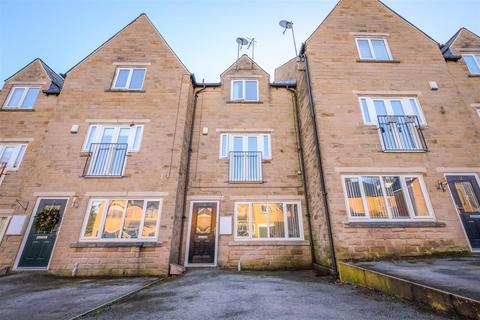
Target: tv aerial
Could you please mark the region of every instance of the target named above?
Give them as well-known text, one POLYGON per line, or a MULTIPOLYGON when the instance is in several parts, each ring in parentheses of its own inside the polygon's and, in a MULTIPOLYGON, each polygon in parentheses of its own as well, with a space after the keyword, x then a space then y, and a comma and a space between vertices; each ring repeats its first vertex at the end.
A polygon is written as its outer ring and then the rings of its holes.
POLYGON ((254 60, 254 52, 255 42, 256 42, 254 38, 243 37, 239 37, 236 39, 237 47, 237 62, 240 56, 240 52, 246 45, 246 49, 249 50, 251 47, 252 51, 252 60, 254 60))
POLYGON ((298 56, 297 48, 294 33, 293 26, 293 22, 291 21, 285 20, 281 20, 279 23, 279 24, 283 29, 284 27, 283 35, 288 30, 286 29, 291 29, 292 33, 294 47, 295 51, 295 55, 298 56))

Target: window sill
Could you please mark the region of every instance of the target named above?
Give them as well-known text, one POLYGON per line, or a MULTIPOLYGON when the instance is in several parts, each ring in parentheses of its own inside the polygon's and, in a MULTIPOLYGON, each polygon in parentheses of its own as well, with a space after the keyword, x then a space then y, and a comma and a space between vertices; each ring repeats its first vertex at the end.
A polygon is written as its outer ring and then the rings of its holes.
POLYGON ((433 221, 385 221, 381 222, 361 221, 356 221, 354 222, 350 222, 344 223, 344 227, 349 228, 414 228, 435 227, 446 227, 446 223, 433 221))
POLYGON ((237 240, 235 241, 231 241, 227 244, 230 246, 309 246, 309 242, 305 240, 237 240))
POLYGON ((239 101, 235 100, 229 100, 225 103, 230 104, 263 104, 263 101, 251 101, 237 100, 239 101))
POLYGON ((125 174, 121 176, 85 176, 83 175, 79 176, 82 178, 89 179, 114 179, 127 178, 132 176, 128 174, 125 174))
POLYGON ((76 242, 70 244, 70 248, 105 248, 126 247, 161 247, 162 243, 151 241, 124 242, 106 242, 98 241, 96 242, 76 242))
POLYGON ((378 152, 385 153, 425 153, 429 151, 427 150, 381 150, 378 152))
POLYGON ((356 62, 359 63, 392 63, 397 64, 401 62, 398 60, 371 60, 361 59, 357 59, 356 62))
POLYGON ((146 91, 142 89, 143 90, 138 90, 122 89, 105 89, 105 92, 116 92, 133 93, 142 93, 146 92, 146 91))
POLYGON ((35 109, 23 109, 7 108, 4 108, 0 109, 0 111, 5 112, 35 112, 35 109))
POLYGON ((480 74, 469 74, 469 77, 474 78, 480 78, 480 74))

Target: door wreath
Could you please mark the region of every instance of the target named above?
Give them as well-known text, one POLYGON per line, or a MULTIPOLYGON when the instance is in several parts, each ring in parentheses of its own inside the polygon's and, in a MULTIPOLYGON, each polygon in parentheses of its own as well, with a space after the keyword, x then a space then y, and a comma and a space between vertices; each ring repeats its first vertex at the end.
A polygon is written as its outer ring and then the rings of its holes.
POLYGON ((53 208, 49 209, 45 208, 43 210, 36 215, 34 223, 35 229, 38 232, 43 232, 48 233, 52 232, 55 227, 59 221, 60 219, 60 210, 57 208, 53 208))

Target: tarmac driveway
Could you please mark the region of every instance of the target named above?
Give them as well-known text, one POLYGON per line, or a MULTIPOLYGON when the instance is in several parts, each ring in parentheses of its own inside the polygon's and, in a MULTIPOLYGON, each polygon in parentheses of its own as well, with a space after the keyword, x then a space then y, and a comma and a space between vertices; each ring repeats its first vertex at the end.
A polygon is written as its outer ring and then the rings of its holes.
POLYGON ((197 269, 189 272, 183 277, 154 285, 118 303, 105 308, 89 316, 89 319, 234 319, 356 319, 455 319, 450 315, 440 315, 411 304, 369 290, 331 282, 331 279, 315 277, 312 272, 241 273, 207 269, 197 269))
POLYGON ((32 320, 45 320, 67 319, 81 314, 93 308, 103 304, 141 287, 155 280, 154 278, 60 278, 41 272, 21 272, 0 278, 0 320, 21 320, 25 319, 32 320))

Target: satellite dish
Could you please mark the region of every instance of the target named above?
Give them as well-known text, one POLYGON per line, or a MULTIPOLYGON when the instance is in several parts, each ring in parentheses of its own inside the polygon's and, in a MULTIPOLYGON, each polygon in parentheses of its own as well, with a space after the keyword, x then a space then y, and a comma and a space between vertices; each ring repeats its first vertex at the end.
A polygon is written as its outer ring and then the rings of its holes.
POLYGON ((288 29, 292 29, 293 25, 293 22, 285 20, 281 20, 279 23, 279 25, 283 28, 288 29))
POLYGON ((236 40, 237 44, 240 46, 248 45, 249 43, 250 42, 246 39, 241 37, 238 37, 236 40))

